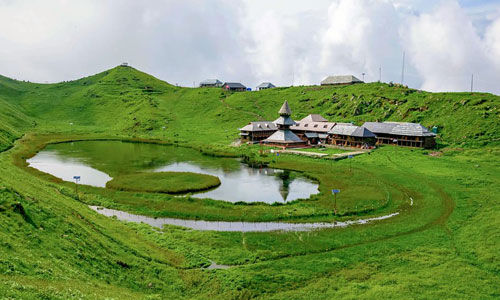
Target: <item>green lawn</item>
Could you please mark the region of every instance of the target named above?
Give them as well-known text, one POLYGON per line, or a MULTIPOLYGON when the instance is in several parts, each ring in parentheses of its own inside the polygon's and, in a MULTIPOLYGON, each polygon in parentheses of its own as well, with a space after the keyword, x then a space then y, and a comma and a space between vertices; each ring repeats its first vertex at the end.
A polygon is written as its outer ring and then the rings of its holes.
POLYGON ((342 149, 340 148, 333 148, 325 147, 323 148, 309 148, 297 149, 295 150, 301 151, 318 153, 323 154, 327 154, 330 156, 334 155, 335 154, 340 154, 355 151, 357 150, 342 149))
POLYGON ((107 188, 124 191, 162 193, 184 193, 202 191, 217 187, 221 184, 219 179, 217 177, 209 175, 185 172, 156 172, 154 173, 137 173, 128 175, 124 175, 114 178, 105 184, 107 188))
POLYGON ((479 93, 430 93, 376 83, 339 87, 299 87, 271 89, 260 92, 228 94, 217 89, 195 89, 175 87, 131 68, 118 67, 80 80, 55 84, 32 84, 0 77, 0 293, 6 299, 426 299, 500 299, 500 197, 499 96, 479 93), (25 160, 50 143, 86 139, 111 139, 174 144, 192 148, 207 155, 240 157, 246 162, 299 171, 321 183, 319 196, 283 205, 236 205, 220 201, 173 197, 165 194, 118 191, 82 186, 80 199, 73 193, 73 185, 26 167, 25 160), (384 147, 348 160, 337 161, 293 155, 276 156, 260 152, 258 147, 233 147, 229 144, 238 138, 237 129, 253 119, 273 120, 284 99, 289 100, 295 120, 311 113, 320 113, 332 121, 352 121, 358 124, 370 120, 418 121, 427 126, 439 126, 438 151, 384 147), (87 207, 90 203, 146 215, 221 220, 286 220, 291 222, 344 220, 399 212, 398 216, 382 221, 342 228, 304 232, 241 233, 237 232, 204 232, 169 226, 160 231, 144 224, 126 223, 102 216, 87 207), (333 216, 330 191, 332 187, 341 189, 338 200, 340 216, 333 216), (229 269, 205 270, 211 261, 235 266, 229 269))

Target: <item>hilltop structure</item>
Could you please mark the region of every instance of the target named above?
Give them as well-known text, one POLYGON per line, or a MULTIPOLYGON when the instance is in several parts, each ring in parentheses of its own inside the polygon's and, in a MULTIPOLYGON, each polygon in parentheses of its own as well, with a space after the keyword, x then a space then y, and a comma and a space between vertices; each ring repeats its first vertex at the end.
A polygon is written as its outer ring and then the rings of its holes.
POLYGON ((280 117, 272 123, 277 124, 278 130, 262 142, 267 143, 265 144, 287 147, 293 146, 294 147, 305 146, 306 142, 301 139, 294 133, 290 130, 290 126, 294 125, 295 123, 291 117, 291 110, 287 101, 285 100, 279 112, 280 117))
POLYGON ((200 82, 199 86, 202 87, 222 87, 222 82, 217 79, 207 79, 201 82, 200 82))
POLYGON ((340 75, 336 76, 329 76, 320 82, 322 86, 329 85, 349 85, 359 83, 364 83, 363 81, 352 75, 340 75))
POLYGON ((235 82, 225 82, 222 86, 223 89, 227 91, 246 91, 246 87, 243 84, 235 82))
POLYGON ((264 82, 260 84, 255 88, 258 90, 258 91, 271 88, 275 88, 276 86, 269 82, 264 82))

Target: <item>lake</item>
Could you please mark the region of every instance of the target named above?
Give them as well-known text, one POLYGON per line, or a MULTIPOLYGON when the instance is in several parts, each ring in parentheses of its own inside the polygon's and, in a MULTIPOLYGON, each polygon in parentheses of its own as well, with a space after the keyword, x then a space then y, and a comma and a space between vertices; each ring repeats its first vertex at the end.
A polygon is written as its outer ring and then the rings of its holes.
POLYGON ((222 184, 213 190, 192 194, 196 198, 207 198, 232 202, 263 202, 267 203, 284 202, 308 198, 312 195, 318 193, 318 184, 296 172, 282 170, 270 168, 254 168, 234 158, 224 158, 207 156, 194 149, 182 147, 149 143, 138 143, 122 141, 80 141, 64 143, 51 144, 31 158, 27 160, 29 166, 67 181, 74 182, 73 176, 80 176, 80 184, 102 187, 106 187, 106 182, 117 176, 139 172, 164 172, 168 171, 191 172, 218 176, 222 184))

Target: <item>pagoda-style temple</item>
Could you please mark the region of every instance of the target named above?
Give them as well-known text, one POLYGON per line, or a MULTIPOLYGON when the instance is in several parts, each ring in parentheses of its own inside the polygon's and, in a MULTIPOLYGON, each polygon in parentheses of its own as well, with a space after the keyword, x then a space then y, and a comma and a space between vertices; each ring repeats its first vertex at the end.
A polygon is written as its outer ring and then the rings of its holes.
POLYGON ((299 147, 306 146, 307 142, 301 139, 294 133, 290 130, 290 126, 294 125, 295 123, 291 118, 291 110, 289 105, 286 99, 279 112, 280 117, 272 123, 277 124, 278 130, 266 139, 262 141, 268 145, 283 147, 299 147))

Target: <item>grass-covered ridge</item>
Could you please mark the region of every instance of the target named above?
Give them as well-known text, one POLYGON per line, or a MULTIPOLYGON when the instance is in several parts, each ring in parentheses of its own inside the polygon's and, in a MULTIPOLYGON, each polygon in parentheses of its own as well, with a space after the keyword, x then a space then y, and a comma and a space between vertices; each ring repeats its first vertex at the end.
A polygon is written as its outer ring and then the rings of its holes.
POLYGON ((127 191, 161 193, 170 193, 174 194, 179 193, 197 192, 214 188, 220 185, 220 181, 216 176, 186 172, 151 172, 149 173, 137 173, 128 175, 124 175, 117 177, 106 183, 106 187, 118 190, 127 191))
POLYGON ((285 99, 289 101, 295 119, 299 119, 310 113, 319 113, 333 121, 352 121, 359 125, 366 121, 397 121, 420 122, 427 127, 438 126, 440 143, 448 145, 474 145, 499 144, 500 134, 497 129, 500 125, 500 96, 483 93, 430 93, 382 83, 373 83, 336 87, 307 86, 270 89, 258 92, 227 93, 217 88, 184 88, 176 87, 130 67, 117 67, 101 73, 74 81, 51 84, 38 84, 16 81, 0 76, 0 97, 24 111, 39 122, 39 128, 69 132, 85 130, 96 132, 125 132, 130 135, 144 135, 183 142, 220 142, 226 144, 238 137, 238 129, 250 121, 259 119, 274 120, 280 106, 285 99))
MULTIPOLYGON (((80 80, 55 84, 35 84, 0 78, 0 128, 9 134, 0 153, 0 295, 8 299, 386 299, 498 299, 500 282, 500 201, 498 197, 500 184, 498 96, 478 93, 427 93, 376 83, 342 87, 304 87, 280 88, 259 92, 227 94, 218 89, 196 89, 175 87, 131 68, 120 67, 80 80), (169 212, 173 208, 192 213, 191 207, 207 203, 203 218, 224 213, 227 220, 290 218, 309 209, 315 214, 332 207, 326 196, 331 185, 348 181, 349 160, 333 161, 287 155, 276 157, 262 154, 254 147, 231 147, 240 127, 250 120, 263 119, 273 120, 284 98, 289 100, 296 120, 310 113, 320 113, 332 120, 361 122, 367 120, 419 121, 428 126, 439 125, 442 149, 432 155, 430 151, 385 147, 352 160, 355 180, 383 179, 384 186, 398 199, 397 206, 387 208, 401 213, 396 217, 371 224, 311 232, 263 233, 202 232, 169 226, 159 232, 143 224, 128 224, 98 214, 81 201, 94 201, 124 207, 139 213, 146 201, 159 212, 169 212), (73 191, 73 186, 26 168, 23 160, 52 142, 88 139, 129 139, 186 145, 207 154, 240 156, 280 168, 303 171, 324 178, 323 200, 314 200, 316 208, 305 201, 279 206, 239 205, 207 200, 189 202, 158 197, 151 193, 135 193, 105 190, 113 195, 104 195, 82 188, 80 201, 73 191), (235 266, 229 269, 204 270, 212 261, 235 266)), ((333 216, 324 215, 325 221, 334 221, 333 216)), ((356 194, 364 193, 361 185, 356 194)), ((347 195, 347 186, 340 189, 347 195)))

